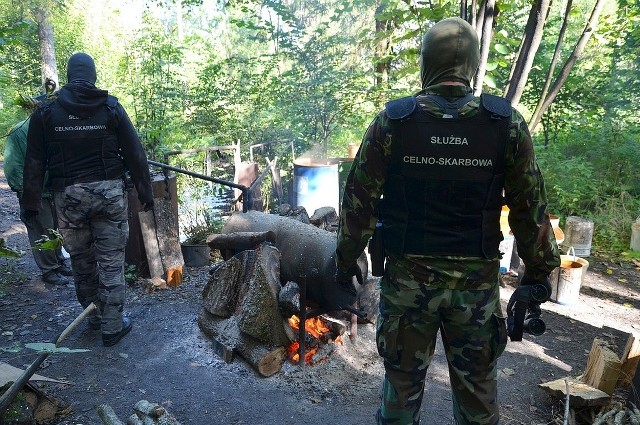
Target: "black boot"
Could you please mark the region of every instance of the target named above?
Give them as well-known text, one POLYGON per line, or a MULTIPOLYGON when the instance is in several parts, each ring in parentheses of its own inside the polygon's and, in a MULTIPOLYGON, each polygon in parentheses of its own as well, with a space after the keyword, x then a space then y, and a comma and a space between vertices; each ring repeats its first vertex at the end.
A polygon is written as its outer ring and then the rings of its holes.
POLYGON ((55 270, 42 276, 43 282, 53 285, 61 286, 65 286, 72 283, 69 279, 59 273, 55 270))
POLYGON ((112 346, 118 343, 132 328, 132 321, 127 317, 123 318, 122 328, 120 332, 113 334, 102 334, 103 345, 106 347, 112 346))

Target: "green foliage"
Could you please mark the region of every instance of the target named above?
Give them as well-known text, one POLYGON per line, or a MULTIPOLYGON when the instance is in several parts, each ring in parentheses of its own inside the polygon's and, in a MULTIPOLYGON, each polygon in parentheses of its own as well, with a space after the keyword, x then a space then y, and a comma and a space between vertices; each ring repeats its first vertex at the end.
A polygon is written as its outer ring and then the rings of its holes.
MULTIPOLYGON (((69 1, 50 2, 60 74, 64 77, 66 60, 74 50, 91 52, 98 66, 98 83, 119 97, 139 131, 151 160, 168 151, 242 143, 242 160, 248 160, 250 145, 266 145, 255 157, 262 169, 265 159, 278 157, 285 191, 291 176, 293 159, 308 151, 319 157, 344 157, 349 143, 359 143, 368 123, 389 99, 419 90, 419 51, 422 34, 436 21, 459 13, 459 1, 411 2, 399 0, 325 0, 321 1, 247 0, 206 4, 200 0, 183 0, 184 39, 178 35, 175 3, 167 0, 152 0, 153 8, 133 2, 126 8, 118 2, 69 1), (381 81, 375 65, 388 64, 388 81, 381 81), (132 18, 145 9, 140 25, 132 18), (382 54, 375 50, 384 42, 389 43, 382 54)), ((630 0, 609 1, 588 46, 534 135, 553 214, 589 216, 596 222, 594 245, 624 247, 629 218, 638 213, 639 186, 640 90, 640 60, 637 53, 640 42, 640 9, 630 0)), ((32 95, 40 93, 40 66, 37 30, 30 8, 34 1, 0 0, 0 16, 5 24, 0 29, 0 129, 5 132, 25 115, 13 101, 21 93, 32 95)), ((520 0, 501 0, 485 76, 485 90, 498 94, 507 83, 532 2, 520 0)), ((559 31, 564 3, 552 3, 545 32, 519 107, 525 115, 537 104, 559 31)), ((576 0, 560 62, 566 61, 594 4, 592 0, 576 0)), ((194 179, 179 177, 180 198, 192 196, 203 202, 217 195, 218 187, 199 195, 188 188, 200 186, 194 179)), ((203 169, 204 155, 172 157, 172 164, 196 171, 203 169)), ((213 176, 233 179, 226 157, 212 169, 213 176)), ((268 178, 263 182, 263 193, 269 193, 268 178)))
POLYGON ((136 266, 131 264, 126 264, 124 274, 125 280, 129 285, 137 280, 139 276, 139 272, 136 266))
POLYGON ((55 343, 26 343, 24 347, 36 351, 39 353, 58 354, 62 353, 66 354, 71 353, 77 353, 88 352, 91 350, 85 349, 71 349, 67 347, 57 347, 55 343))
POLYGON ((193 180, 187 185, 183 186, 184 190, 182 193, 180 205, 181 214, 181 229, 180 234, 184 236, 183 243, 192 244, 201 244, 205 242, 208 236, 214 233, 220 233, 225 220, 222 214, 229 208, 220 202, 229 192, 229 188, 219 185, 211 185, 203 181, 194 181, 193 180), (216 209, 214 205, 219 205, 221 209, 216 209))
POLYGON ((593 244, 597 247, 599 251, 611 253, 622 253, 629 250, 631 231, 631 225, 635 220, 640 210, 640 198, 631 196, 626 192, 621 192, 618 197, 610 197, 601 200, 600 204, 596 205, 593 215, 594 227, 593 244))
POLYGON ((17 251, 8 247, 6 247, 4 238, 0 238, 0 257, 11 257, 16 258, 21 256, 21 254, 17 251))
POLYGON ((588 163, 584 157, 578 156, 566 156, 564 150, 550 148, 538 154, 538 162, 543 171, 550 205, 553 212, 560 211, 565 215, 579 215, 593 207, 593 195, 596 191, 595 175, 592 164, 588 163))
POLYGON ((121 70, 124 76, 130 83, 130 93, 133 99, 133 116, 145 148, 152 159, 158 156, 164 146, 175 144, 178 134, 175 130, 180 127, 179 122, 183 118, 184 94, 180 70, 183 52, 176 46, 174 39, 150 13, 145 13, 142 27, 128 49, 129 53, 122 61, 121 70))
POLYGON ((208 208, 204 208, 194 213, 189 226, 184 231, 185 237, 186 237, 183 243, 190 244, 204 244, 208 236, 212 234, 220 233, 225 221, 219 212, 212 212, 212 210, 208 208))
POLYGON ((41 238, 34 242, 32 249, 45 250, 58 250, 62 248, 63 244, 63 238, 61 234, 57 231, 53 229, 47 229, 47 234, 42 236, 41 238))
POLYGON ((544 174, 551 213, 562 216, 576 215, 593 219, 595 227, 593 239, 594 246, 601 250, 615 250, 620 252, 628 248, 631 222, 640 214, 640 188, 637 183, 640 179, 640 151, 637 147, 638 128, 630 127, 622 129, 615 118, 611 121, 601 122, 599 127, 587 128, 572 128, 570 132, 561 131, 552 144, 538 151, 538 162, 544 174))

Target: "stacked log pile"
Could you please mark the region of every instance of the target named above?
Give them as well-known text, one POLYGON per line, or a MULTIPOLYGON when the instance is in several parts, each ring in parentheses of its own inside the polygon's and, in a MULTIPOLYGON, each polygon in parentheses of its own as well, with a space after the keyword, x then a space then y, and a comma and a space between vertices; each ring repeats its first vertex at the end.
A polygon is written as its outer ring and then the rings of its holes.
MULTIPOLYGON (((354 305, 363 300, 368 300, 364 310, 377 310, 377 299, 368 295, 374 285, 360 285, 354 280, 358 294, 351 294, 335 282, 335 262, 336 234, 323 228, 332 226, 337 217, 332 208, 315 213, 313 225, 305 214, 291 211, 291 216, 274 215, 255 211, 233 214, 227 221, 221 233, 208 236, 207 245, 213 250, 219 250, 224 261, 213 265, 210 278, 203 292, 203 310, 198 320, 199 326, 212 340, 216 353, 228 363, 238 354, 263 376, 270 376, 279 371, 287 356, 287 349, 298 335, 286 320, 294 314, 306 317, 306 307, 341 316, 348 310, 346 319, 351 321, 351 336, 355 338, 358 317, 350 313, 354 305), (300 286, 304 288, 304 305, 301 301, 300 286)), ((364 254, 359 262, 366 282, 368 264, 364 254)))
POLYGON ((236 352, 251 365, 263 376, 270 376, 279 371, 286 358, 286 348, 295 338, 295 334, 279 310, 278 297, 280 289, 280 276, 279 272, 280 252, 268 242, 262 242, 257 249, 241 251, 226 261, 216 264, 212 270, 211 276, 203 291, 203 308, 198 323, 203 332, 212 338, 217 353, 227 362, 231 362, 236 352))

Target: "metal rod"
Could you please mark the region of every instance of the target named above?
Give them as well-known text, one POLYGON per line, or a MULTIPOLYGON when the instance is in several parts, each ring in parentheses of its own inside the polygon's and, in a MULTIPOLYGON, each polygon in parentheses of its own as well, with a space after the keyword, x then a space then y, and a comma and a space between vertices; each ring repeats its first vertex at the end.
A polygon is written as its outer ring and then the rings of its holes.
POLYGON ((271 168, 270 164, 269 163, 263 172, 256 178, 256 179, 249 188, 249 192, 253 192, 258 186, 262 181, 271 168))
MULTIPOLYGON (((165 170, 169 170, 187 175, 204 180, 213 182, 234 188, 241 190, 243 198, 245 201, 249 199, 249 188, 243 185, 209 176, 165 164, 150 160, 146 161, 151 165, 159 167, 165 170)), ((243 202, 243 212, 247 212, 247 206, 248 202, 243 202)))
POLYGON ((298 335, 299 341, 298 356, 299 354, 299 361, 298 363, 300 367, 305 367, 305 349, 306 333, 306 329, 305 325, 307 316, 306 311, 306 276, 302 274, 299 285, 300 299, 300 311, 301 315, 298 335))
POLYGON ((368 318, 368 314, 364 311, 351 306, 345 306, 340 308, 351 313, 364 320, 370 324, 374 324, 368 318))

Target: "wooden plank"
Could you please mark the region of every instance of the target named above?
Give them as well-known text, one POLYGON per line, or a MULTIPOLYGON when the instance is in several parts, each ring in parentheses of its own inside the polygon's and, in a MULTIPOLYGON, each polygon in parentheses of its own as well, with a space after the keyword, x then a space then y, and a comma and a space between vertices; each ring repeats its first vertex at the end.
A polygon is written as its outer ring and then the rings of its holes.
POLYGON ((638 365, 640 362, 640 334, 629 334, 627 342, 621 358, 621 368, 620 379, 618 383, 618 387, 628 387, 631 383, 638 370, 638 365))
POLYGON ((162 277, 164 274, 156 232, 156 223, 153 211, 145 212, 141 210, 138 214, 141 231, 146 254, 147 261, 151 278, 162 277))
POLYGON ((565 380, 569 380, 569 391, 570 397, 569 402, 572 408, 584 407, 603 406, 609 404, 611 397, 606 393, 588 385, 572 377, 567 377, 540 384, 538 386, 551 395, 562 400, 566 400, 566 384, 565 380))
POLYGON ((154 212, 156 224, 156 232, 161 260, 163 268, 167 276, 167 284, 173 286, 179 285, 182 281, 182 269, 184 265, 184 261, 179 241, 177 217, 175 217, 171 201, 165 198, 156 198, 154 201, 154 212))
POLYGON ((606 393, 612 395, 617 385, 620 374, 620 360, 616 354, 610 349, 606 345, 605 341, 595 338, 588 358, 586 368, 581 380, 585 383, 606 393))

